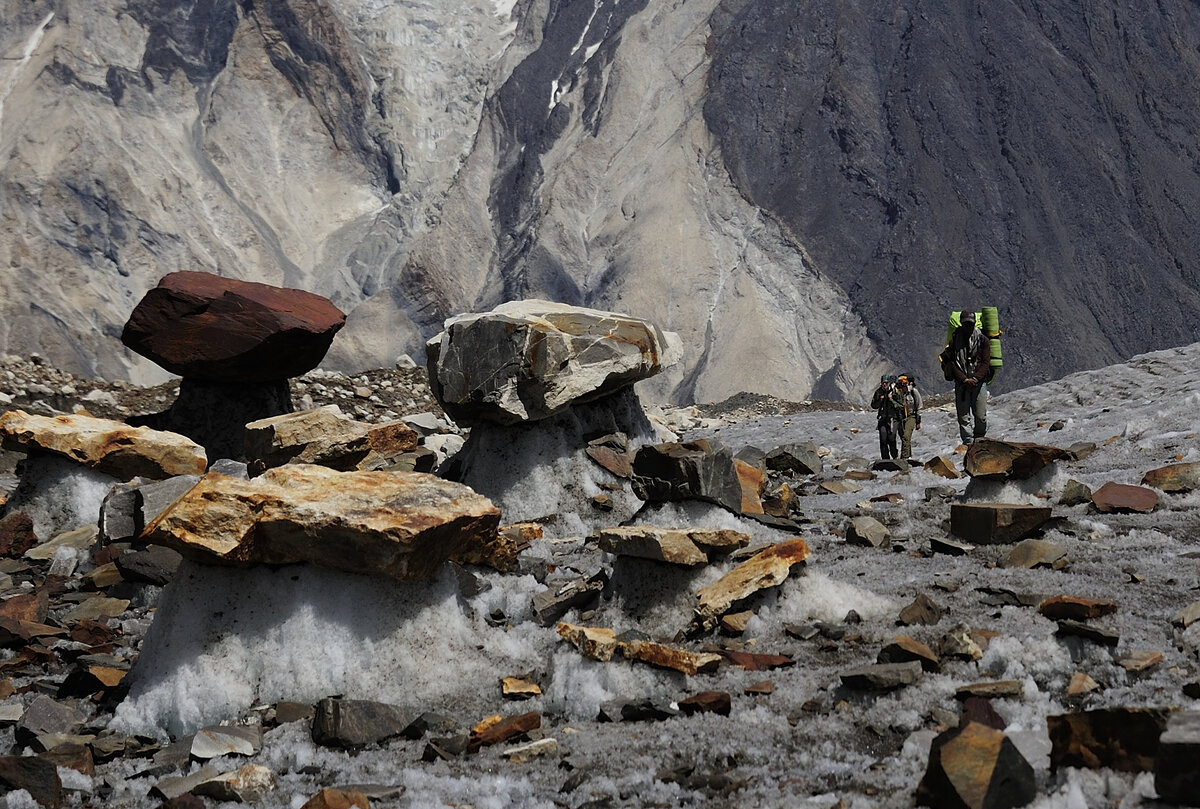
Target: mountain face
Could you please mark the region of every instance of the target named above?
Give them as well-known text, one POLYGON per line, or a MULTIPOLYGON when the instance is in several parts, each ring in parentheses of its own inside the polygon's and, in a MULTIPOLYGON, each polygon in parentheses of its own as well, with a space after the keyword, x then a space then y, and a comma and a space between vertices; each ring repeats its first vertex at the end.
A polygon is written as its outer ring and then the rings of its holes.
POLYGON ((401 352, 419 358, 447 316, 529 296, 627 312, 682 334, 686 359, 645 390, 662 401, 715 401, 742 390, 790 398, 862 398, 882 370, 914 370, 932 388, 948 310, 996 304, 1006 332, 1002 385, 1015 387, 1199 338, 1200 238, 1193 201, 1200 196, 1200 5, 1020 0, 998 3, 707 0, 670 4, 633 0, 407 0, 0 0, 0 352, 37 353, 78 374, 154 382, 162 372, 119 345, 119 330, 142 295, 169 271, 197 270, 305 289, 327 296, 350 315, 326 362, 339 370, 389 366, 401 352))

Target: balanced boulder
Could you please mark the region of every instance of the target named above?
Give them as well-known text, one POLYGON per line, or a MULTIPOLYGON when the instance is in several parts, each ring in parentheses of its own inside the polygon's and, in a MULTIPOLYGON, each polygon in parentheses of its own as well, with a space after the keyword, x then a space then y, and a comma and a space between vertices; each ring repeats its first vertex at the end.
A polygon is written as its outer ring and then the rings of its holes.
POLYGON ((345 315, 324 297, 309 292, 232 279, 206 272, 171 272, 143 297, 126 323, 121 339, 126 346, 181 377, 208 382, 266 382, 299 376, 316 367, 324 357, 334 337, 345 323, 345 315))
POLYGON ((1054 461, 1070 457, 1068 451, 1055 447, 1026 442, 1012 442, 980 437, 969 446, 964 461, 964 469, 971 477, 987 477, 1001 479, 1026 480, 1040 472, 1054 461))
POLYGON ((682 352, 678 337, 636 317, 539 300, 508 302, 489 312, 463 315, 446 320, 445 330, 427 343, 427 355, 432 389, 448 415, 461 425, 488 422, 507 424, 544 419, 576 403, 593 400, 649 377, 678 361, 682 352))
POLYGON ((340 472, 316 465, 288 464, 249 481, 211 473, 147 526, 140 538, 146 542, 164 545, 202 563, 281 564, 304 562, 357 573, 378 574, 402 580, 429 576, 452 555, 496 535, 500 513, 488 500, 466 487, 420 472, 340 472))

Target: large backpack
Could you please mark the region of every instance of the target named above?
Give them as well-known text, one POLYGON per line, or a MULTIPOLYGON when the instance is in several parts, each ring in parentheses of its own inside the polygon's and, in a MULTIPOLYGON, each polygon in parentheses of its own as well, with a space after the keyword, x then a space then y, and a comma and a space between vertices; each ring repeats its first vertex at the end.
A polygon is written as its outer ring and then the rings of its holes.
MULTIPOLYGON (((982 381, 986 384, 990 384, 1003 364, 1001 343, 1000 338, 1003 333, 999 327, 997 307, 983 307, 981 311, 976 313, 976 322, 990 343, 991 362, 987 378, 982 381)), ((946 334, 946 345, 939 357, 944 377, 948 381, 953 381, 955 377, 953 371, 954 359, 951 347, 954 333, 961 324, 961 311, 951 311, 946 334)))

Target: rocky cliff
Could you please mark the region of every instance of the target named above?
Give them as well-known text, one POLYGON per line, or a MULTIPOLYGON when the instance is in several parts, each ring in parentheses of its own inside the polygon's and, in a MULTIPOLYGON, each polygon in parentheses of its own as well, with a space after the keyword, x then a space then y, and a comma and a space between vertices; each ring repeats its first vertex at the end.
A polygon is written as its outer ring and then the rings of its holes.
POLYGON ((1199 7, 1026 0, 983 4, 716 0, 671 4, 609 0, 410 0, 0 0, 0 352, 38 352, 77 374, 151 381, 161 372, 124 351, 116 337, 137 300, 166 272, 193 268, 325 294, 350 315, 326 362, 341 369, 387 366, 402 352, 421 358, 423 341, 450 315, 534 295, 646 317, 685 339, 685 361, 647 394, 658 399, 716 401, 740 390, 780 396, 861 397, 881 370, 914 369, 932 389, 946 310, 964 304, 997 304, 1006 327, 1004 385, 1026 384, 1200 337, 1188 314, 1200 308, 1199 234, 1189 202, 1200 192, 1199 7))

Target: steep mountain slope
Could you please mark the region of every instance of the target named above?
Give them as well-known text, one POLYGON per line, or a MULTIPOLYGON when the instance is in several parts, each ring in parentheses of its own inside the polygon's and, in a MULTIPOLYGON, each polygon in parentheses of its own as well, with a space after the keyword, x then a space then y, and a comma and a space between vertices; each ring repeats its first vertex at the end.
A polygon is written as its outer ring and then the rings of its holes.
POLYGON ((122 349, 115 337, 136 301, 166 271, 197 268, 326 294, 351 315, 327 362, 342 369, 387 366, 400 352, 414 355, 447 316, 517 297, 546 297, 650 317, 685 337, 686 361, 652 391, 664 401, 716 401, 742 389, 787 398, 861 396, 882 369, 904 365, 929 379, 946 311, 965 303, 999 305, 1007 331, 1005 384, 1024 384, 1200 337, 1188 314, 1200 307, 1199 236, 1188 203, 1200 190, 1199 7, 1021 0, 964 7, 942 2, 855 3, 735 0, 658 4, 637 0, 467 0, 456 4, 365 0, 0 0, 0 351, 40 353, 78 374, 153 380, 157 369, 122 349))

